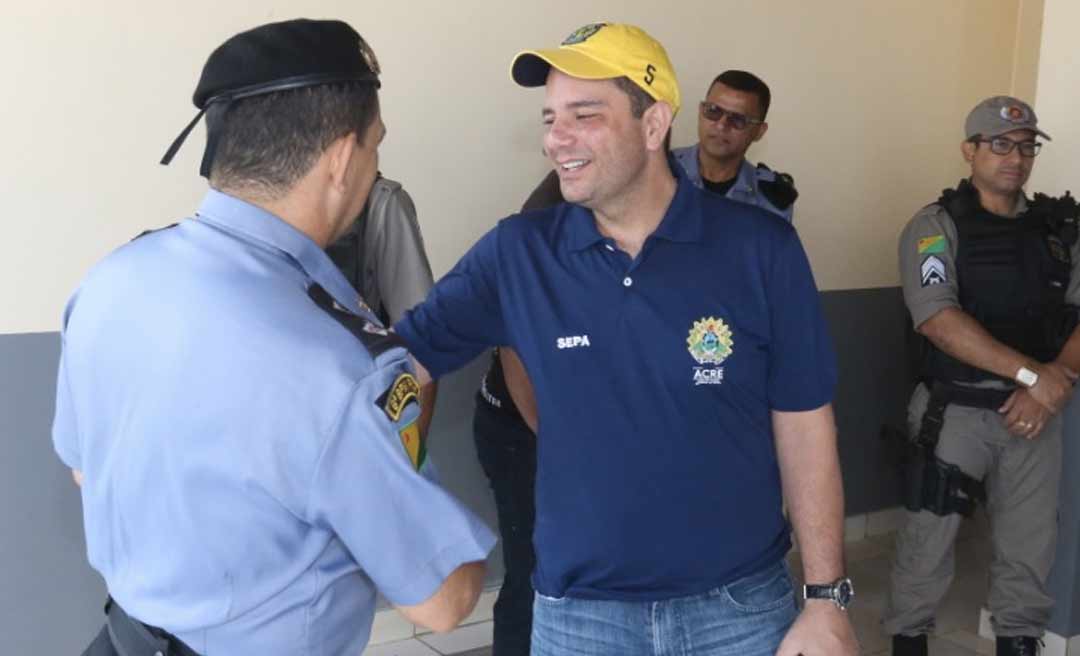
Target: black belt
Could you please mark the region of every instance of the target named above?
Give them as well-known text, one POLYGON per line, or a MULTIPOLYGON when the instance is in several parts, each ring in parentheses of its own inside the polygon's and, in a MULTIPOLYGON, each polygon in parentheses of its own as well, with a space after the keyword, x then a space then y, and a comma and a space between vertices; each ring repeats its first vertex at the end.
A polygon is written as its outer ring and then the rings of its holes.
POLYGON ((165 630, 145 624, 131 617, 110 597, 105 606, 107 620, 105 628, 84 654, 107 656, 201 656, 183 642, 165 630), (107 634, 108 642, 104 639, 107 634))
POLYGON ((925 380, 924 382, 929 392, 934 393, 936 388, 941 395, 945 398, 947 403, 970 407, 995 410, 999 409, 1016 390, 1010 389, 980 388, 959 385, 930 380, 925 380))

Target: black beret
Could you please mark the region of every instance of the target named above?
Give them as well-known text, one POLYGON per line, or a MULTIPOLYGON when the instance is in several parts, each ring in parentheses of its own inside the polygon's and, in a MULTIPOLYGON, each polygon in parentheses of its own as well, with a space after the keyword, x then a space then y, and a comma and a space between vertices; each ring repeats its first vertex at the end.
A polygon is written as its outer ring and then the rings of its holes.
POLYGON ((379 72, 377 62, 368 46, 354 29, 342 21, 299 19, 264 25, 236 35, 227 40, 210 55, 204 67, 193 98, 196 108, 204 109, 208 101, 223 94, 234 98, 238 95, 251 95, 265 85, 271 85, 274 90, 331 82, 365 80, 377 82, 379 72))
MULTIPOLYGON (((235 100, 289 89, 342 82, 366 82, 379 87, 379 65, 370 47, 354 29, 342 21, 297 19, 263 25, 231 37, 211 53, 204 67, 193 97, 193 102, 200 112, 171 145, 160 163, 168 164, 201 116, 213 106, 226 107, 235 100)), ((201 168, 201 174, 207 177, 216 142, 215 127, 210 120, 216 113, 208 113, 208 141, 201 168)))

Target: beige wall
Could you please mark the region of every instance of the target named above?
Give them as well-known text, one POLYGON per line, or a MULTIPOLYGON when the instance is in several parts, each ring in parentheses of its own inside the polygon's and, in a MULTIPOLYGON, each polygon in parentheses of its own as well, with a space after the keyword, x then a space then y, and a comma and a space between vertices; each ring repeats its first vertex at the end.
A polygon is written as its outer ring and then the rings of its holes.
POLYGON ((1011 91, 1012 95, 1033 104, 1036 94, 1045 0, 1021 0, 1018 10, 1016 41, 1013 60, 1014 64, 1011 91))
POLYGON ((1076 118, 1080 106, 1080 57, 1076 48, 1075 27, 1080 24, 1080 4, 1073 0, 1045 0, 1045 8, 1042 45, 1039 60, 1039 80, 1035 108, 1041 125, 1053 138, 1040 153, 1029 185, 1030 189, 1058 195, 1069 189, 1075 195, 1080 195, 1080 121, 1076 118))
MULTIPOLYGON (((495 220, 516 208, 546 168, 539 154, 539 91, 518 89, 506 78, 510 57, 521 47, 554 45, 581 23, 604 19, 640 23, 665 43, 681 77, 687 107, 676 123, 676 145, 694 140, 695 104, 716 72, 729 67, 753 69, 771 84, 775 98, 769 135, 750 154, 794 175, 802 194, 795 217, 823 289, 896 285, 894 239, 908 216, 964 173, 957 146, 965 113, 979 99, 1032 81, 1013 71, 1034 64, 1014 46, 1038 30, 1025 23, 1022 0, 681 0, 675 4, 638 0, 593 0, 520 3, 491 0, 452 3, 430 0, 393 3, 340 0, 247 3, 195 0, 178 3, 66 0, 12 5, 0 25, 0 61, 5 61, 5 101, 0 107, 6 137, 0 167, 5 214, 5 257, 0 258, 0 333, 57 329, 64 300, 90 265, 141 229, 166 224, 191 212, 205 187, 196 174, 204 135, 199 127, 170 168, 156 165, 167 144, 194 114, 189 98, 206 55, 227 36, 258 23, 297 16, 340 17, 350 21, 374 46, 384 66, 383 110, 390 131, 382 151, 384 173, 404 181, 416 200, 433 265, 440 274, 495 220)), ((1047 0, 1047 13, 1060 10, 1074 0, 1047 0)), ((1062 50, 1066 50, 1066 22, 1060 22, 1062 50)))

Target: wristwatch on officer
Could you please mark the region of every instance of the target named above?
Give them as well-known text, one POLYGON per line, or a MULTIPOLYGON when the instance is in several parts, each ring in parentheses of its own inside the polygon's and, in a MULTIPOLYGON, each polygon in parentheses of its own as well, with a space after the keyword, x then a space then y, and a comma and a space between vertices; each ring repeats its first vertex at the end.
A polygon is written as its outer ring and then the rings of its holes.
POLYGON ((803 585, 803 600, 816 599, 830 600, 841 610, 846 610, 853 600, 855 593, 851 578, 843 577, 830 584, 824 585, 803 585))
POLYGON ((1039 375, 1034 371, 1022 365, 1014 377, 1018 383, 1026 388, 1032 388, 1038 383, 1039 375))

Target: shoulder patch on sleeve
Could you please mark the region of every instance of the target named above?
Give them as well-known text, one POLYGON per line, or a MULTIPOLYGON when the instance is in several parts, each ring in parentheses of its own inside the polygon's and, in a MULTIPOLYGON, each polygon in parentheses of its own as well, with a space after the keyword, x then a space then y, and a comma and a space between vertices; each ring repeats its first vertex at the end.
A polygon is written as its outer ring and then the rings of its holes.
POLYGON ((134 241, 149 234, 160 231, 170 229, 177 226, 179 223, 172 223, 172 224, 159 228, 152 229, 148 229, 141 232, 129 241, 134 241))
POLYGON ((946 242, 944 235, 939 234, 921 238, 917 244, 917 251, 919 255, 928 254, 939 254, 945 252, 946 242))
POLYGON ((380 408, 395 425, 403 448, 416 472, 420 470, 426 459, 426 443, 419 429, 419 425, 415 419, 402 426, 401 419, 405 409, 410 404, 418 404, 420 387, 414 376, 408 373, 401 373, 375 402, 376 406, 380 408))
POLYGON ((318 307, 335 319, 365 346, 373 358, 385 352, 397 347, 405 348, 405 343, 398 335, 377 324, 363 317, 350 312, 335 302, 328 292, 315 282, 308 289, 308 294, 318 307))
POLYGON ((394 422, 399 421, 405 408, 410 401, 418 401, 419 397, 420 387, 415 377, 406 372, 399 375, 392 384, 376 401, 376 405, 381 408, 390 420, 394 422))
POLYGON ((942 260, 935 255, 931 255, 923 260, 921 267, 921 286, 926 287, 947 282, 946 268, 942 260))
POLYGON ((758 163, 757 170, 774 174, 772 180, 767 180, 759 177, 758 186, 761 192, 771 204, 783 211, 790 207, 797 199, 799 194, 794 184, 793 178, 790 174, 772 171, 765 163, 758 163))

